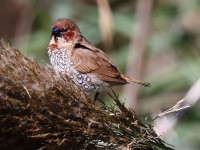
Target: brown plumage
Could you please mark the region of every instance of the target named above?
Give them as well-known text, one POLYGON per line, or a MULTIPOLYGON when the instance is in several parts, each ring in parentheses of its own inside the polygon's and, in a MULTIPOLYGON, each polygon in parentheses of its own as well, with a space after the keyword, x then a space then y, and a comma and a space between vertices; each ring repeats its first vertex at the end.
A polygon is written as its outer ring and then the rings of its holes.
POLYGON ((52 29, 51 40, 50 45, 49 43, 48 51, 50 58, 51 63, 54 68, 57 72, 65 73, 70 76, 71 76, 74 82, 83 89, 89 92, 93 92, 93 91, 97 92, 105 88, 130 83, 134 83, 139 84, 146 87, 150 87, 150 83, 145 82, 134 79, 126 76, 119 71, 116 66, 113 65, 111 61, 104 52, 94 46, 82 36, 80 30, 73 21, 64 18, 60 18, 54 22, 52 29), (79 76, 83 82, 78 82, 79 76), (96 90, 92 90, 94 87, 90 88, 93 84, 96 90), (85 82, 85 78, 89 78, 87 82, 85 82), (66 56, 66 59, 63 57, 66 56))

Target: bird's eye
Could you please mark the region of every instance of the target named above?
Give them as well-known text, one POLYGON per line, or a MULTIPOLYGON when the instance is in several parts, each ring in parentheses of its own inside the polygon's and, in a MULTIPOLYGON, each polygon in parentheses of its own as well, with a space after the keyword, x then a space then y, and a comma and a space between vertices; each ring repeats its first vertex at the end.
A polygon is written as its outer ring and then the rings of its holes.
POLYGON ((67 30, 67 28, 64 28, 60 31, 62 32, 66 32, 67 30))

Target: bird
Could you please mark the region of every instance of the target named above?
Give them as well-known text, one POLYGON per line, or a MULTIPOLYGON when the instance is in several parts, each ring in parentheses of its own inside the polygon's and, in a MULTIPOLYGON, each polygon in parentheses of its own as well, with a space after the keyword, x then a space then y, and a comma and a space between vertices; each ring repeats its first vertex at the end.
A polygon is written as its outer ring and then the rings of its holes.
POLYGON ((107 55, 100 49, 96 47, 92 44, 82 35, 80 30, 78 26, 71 20, 66 18, 59 18, 53 22, 50 38, 50 42, 48 46, 48 53, 51 64, 56 73, 61 74, 67 75, 84 93, 91 96, 95 96, 95 100, 99 93, 108 89, 114 86, 120 85, 131 84, 133 83, 141 85, 148 88, 151 84, 150 83, 141 81, 134 78, 129 77, 121 73, 118 68, 114 65, 107 55))

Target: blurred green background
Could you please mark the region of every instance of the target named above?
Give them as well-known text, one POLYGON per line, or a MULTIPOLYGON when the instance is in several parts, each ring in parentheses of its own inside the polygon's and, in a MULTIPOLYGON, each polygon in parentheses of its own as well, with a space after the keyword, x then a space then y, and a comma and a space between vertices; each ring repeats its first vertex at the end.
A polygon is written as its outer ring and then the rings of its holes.
MULTIPOLYGON (((51 26, 54 20, 62 17, 69 18, 76 22, 80 28, 83 35, 92 43, 106 52, 124 74, 127 70, 128 57, 134 59, 134 54, 130 56, 129 50, 137 53, 137 49, 132 49, 131 42, 134 44, 135 32, 138 36, 137 29, 139 20, 137 13, 141 13, 145 10, 145 6, 138 7, 138 1, 134 0, 125 0, 127 1, 118 0, 63 0, 1 0, 0 11, 0 36, 8 38, 13 44, 18 49, 44 66, 49 63, 47 52, 47 48, 50 36, 51 26)), ((142 88, 136 93, 138 98, 137 102, 138 112, 141 116, 145 116, 153 114, 171 107, 178 101, 183 98, 192 85, 196 83, 199 78, 200 70, 200 0, 151 0, 152 9, 148 12, 149 16, 148 25, 149 30, 146 34, 142 34, 141 38, 145 39, 144 56, 142 60, 143 64, 141 69, 141 76, 136 76, 137 78, 142 79, 151 83, 152 87, 148 89, 142 88)), ((163 138, 178 149, 200 149, 200 103, 196 101, 195 105, 182 114, 178 119, 177 123, 167 133, 163 133, 163 138)), ((120 99, 125 100, 127 95, 121 93, 123 87, 117 87, 116 91, 122 95, 120 99)), ((200 89, 193 92, 200 93, 200 89)), ((135 61, 135 65, 137 68, 137 61, 135 61)))

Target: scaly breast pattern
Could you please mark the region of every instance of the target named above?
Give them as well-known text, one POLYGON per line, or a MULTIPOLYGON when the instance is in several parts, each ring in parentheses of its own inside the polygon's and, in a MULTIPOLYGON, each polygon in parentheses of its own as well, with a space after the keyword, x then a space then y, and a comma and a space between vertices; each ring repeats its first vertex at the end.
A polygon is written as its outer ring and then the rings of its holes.
POLYGON ((50 60, 51 63, 54 69, 57 73, 65 74, 73 80, 75 84, 81 88, 83 90, 87 92, 96 92, 104 90, 107 85, 104 84, 107 84, 89 74, 82 74, 76 71, 75 68, 76 64, 70 59, 69 54, 67 54, 66 50, 58 49, 54 49, 56 50, 49 50, 48 52, 50 60))

